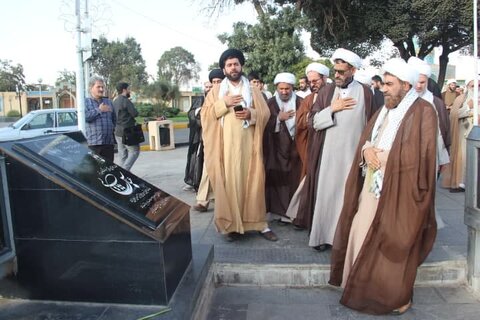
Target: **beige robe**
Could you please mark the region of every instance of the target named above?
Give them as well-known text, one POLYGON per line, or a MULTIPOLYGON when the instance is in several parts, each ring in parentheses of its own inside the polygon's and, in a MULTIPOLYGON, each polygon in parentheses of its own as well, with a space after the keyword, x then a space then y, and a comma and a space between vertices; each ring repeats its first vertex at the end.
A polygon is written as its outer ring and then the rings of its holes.
POLYGON ((219 97, 219 87, 215 87, 208 94, 204 105, 201 111, 206 169, 215 195, 215 225, 218 231, 222 233, 236 232, 241 233, 251 230, 262 231, 267 227, 265 201, 264 194, 265 178, 262 146, 264 129, 269 118, 270 112, 260 91, 255 87, 251 87, 253 105, 251 109, 250 127, 243 128, 244 121, 236 119, 233 108, 228 108, 223 100, 219 97))
POLYGON ((450 112, 450 120, 451 140, 452 140, 450 152, 450 162, 447 166, 443 174, 442 186, 448 188, 458 188, 460 184, 464 182, 466 165, 466 137, 471 128, 472 124, 468 118, 472 114, 468 107, 463 106, 466 97, 465 93, 457 97, 454 102, 450 112))

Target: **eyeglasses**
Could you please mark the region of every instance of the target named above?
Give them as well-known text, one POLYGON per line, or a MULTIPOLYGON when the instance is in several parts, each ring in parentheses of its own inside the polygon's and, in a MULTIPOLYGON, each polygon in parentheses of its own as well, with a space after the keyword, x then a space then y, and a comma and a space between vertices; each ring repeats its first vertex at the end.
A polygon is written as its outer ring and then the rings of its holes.
POLYGON ((351 69, 342 70, 334 69, 334 72, 340 74, 338 75, 343 75, 351 69))
POLYGON ((323 79, 313 79, 308 82, 312 84, 318 83, 323 79))

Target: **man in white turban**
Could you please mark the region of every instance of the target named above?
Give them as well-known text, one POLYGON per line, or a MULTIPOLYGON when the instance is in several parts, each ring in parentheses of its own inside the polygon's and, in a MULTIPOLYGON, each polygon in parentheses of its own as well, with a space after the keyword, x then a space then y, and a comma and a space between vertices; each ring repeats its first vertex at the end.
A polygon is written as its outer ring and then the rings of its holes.
POLYGON ((449 149, 451 141, 450 136, 450 123, 445 104, 440 98, 434 96, 432 92, 428 90, 428 80, 431 74, 431 68, 429 64, 422 60, 416 57, 409 57, 408 63, 412 68, 417 70, 419 74, 418 79, 414 87, 418 95, 432 104, 435 108, 437 112, 439 120, 439 140, 437 143, 438 148, 437 153, 438 166, 443 166, 449 162, 448 147, 449 149))
POLYGON ((434 202, 436 175, 436 147, 438 124, 436 112, 428 102, 420 98, 413 87, 419 75, 402 59, 391 59, 384 66, 384 82, 385 106, 369 121, 360 139, 345 187, 345 197, 332 248, 330 284, 344 287, 341 303, 353 309, 372 314, 401 314, 410 308, 417 268, 425 259, 433 246, 437 231, 434 210, 434 202))
POLYGON ((352 162, 359 139, 365 125, 372 114, 373 104, 373 94, 369 87, 354 80, 354 75, 361 64, 361 58, 351 51, 344 49, 338 49, 331 57, 334 64, 335 83, 326 85, 319 92, 309 118, 309 129, 307 159, 307 169, 295 224, 311 229, 308 245, 319 251, 324 251, 331 247, 343 199, 345 181, 352 162))
MULTIPOLYGON (((302 194, 307 168, 307 150, 309 143, 309 134, 308 123, 313 104, 314 104, 321 89, 324 88, 327 82, 330 70, 329 68, 322 64, 317 62, 313 62, 306 67, 305 74, 307 77, 310 85, 311 93, 304 98, 296 115, 296 127, 295 144, 301 160, 301 164, 300 183, 289 204, 286 215, 294 221, 297 217, 300 199, 300 195, 302 194)), ((295 222, 295 228, 299 229, 303 229, 306 227, 295 222)))
POLYGON ((300 105, 302 99, 294 94, 294 86, 296 82, 295 76, 291 73, 282 72, 276 75, 274 82, 276 89, 276 95, 268 101, 268 105, 270 112, 270 117, 264 132, 264 142, 263 147, 266 179, 265 186, 265 196, 267 212, 283 216, 281 221, 288 222, 285 215, 289 202, 298 186, 300 178, 301 162, 296 148, 295 141, 296 112, 300 105))

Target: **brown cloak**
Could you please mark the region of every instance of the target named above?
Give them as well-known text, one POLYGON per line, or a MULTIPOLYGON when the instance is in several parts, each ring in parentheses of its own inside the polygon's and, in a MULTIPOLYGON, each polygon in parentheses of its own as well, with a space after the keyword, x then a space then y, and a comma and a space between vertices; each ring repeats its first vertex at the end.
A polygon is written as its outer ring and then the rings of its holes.
MULTIPOLYGON (((301 162, 297 150, 295 142, 290 133, 284 121, 280 122, 279 132, 275 132, 277 119, 280 109, 274 96, 268 102, 268 106, 271 114, 264 133, 264 143, 263 147, 264 153, 265 173, 266 179, 265 188, 266 210, 276 214, 284 215, 288 207, 290 201, 298 186, 300 179, 301 162)), ((296 109, 297 111, 303 99, 297 96, 296 101, 296 109)))
MULTIPOLYGON (((383 183, 383 187, 374 219, 350 273, 340 302, 353 309, 372 314, 385 314, 408 303, 412 297, 417 268, 425 259, 432 248, 436 235, 436 227, 434 203, 436 176, 436 143, 438 122, 436 113, 428 102, 418 98, 407 112, 399 128, 388 157, 383 183)), ((359 205, 359 197, 364 182, 359 165, 361 161, 361 148, 370 137, 378 112, 368 124, 361 137, 353 164, 346 183, 344 203, 336 231, 332 250, 330 284, 337 286, 341 284, 350 228, 359 205)))
POLYGON ((307 156, 308 134, 308 115, 310 114, 312 107, 314 103, 315 93, 311 93, 311 94, 305 97, 302 102, 296 114, 296 122, 295 141, 300 158, 302 163, 301 174, 301 179, 305 176, 307 168, 307 156))
POLYGON ((438 114, 440 132, 442 136, 445 147, 446 147, 448 151, 451 144, 450 121, 447 109, 445 103, 439 98, 434 96, 434 98, 433 102, 438 114))
POLYGON ((219 98, 219 86, 214 86, 207 96, 201 112, 202 126, 203 130, 202 135, 204 143, 205 167, 209 176, 215 197, 215 224, 219 232, 224 233, 235 232, 244 233, 244 231, 253 230, 262 231, 267 227, 265 201, 265 180, 262 145, 264 128, 270 116, 270 112, 262 95, 258 88, 251 87, 253 102, 251 110, 251 123, 256 122, 248 128, 238 130, 253 130, 251 143, 244 143, 239 132, 238 138, 228 142, 224 138, 224 129, 221 124, 222 115, 226 117, 234 110, 227 108, 223 99, 219 98), (227 166, 225 160, 225 150, 234 145, 238 147, 240 143, 242 152, 248 152, 249 163, 244 164, 238 163, 227 166), (231 186, 232 182, 226 181, 226 170, 234 171, 239 178, 237 181, 245 181, 242 185, 231 186), (238 190, 234 194, 226 192, 229 186, 238 190), (238 167, 245 167, 245 170, 235 169, 238 167))
MULTIPOLYGON (((312 107, 311 116, 309 117, 308 122, 307 168, 305 183, 302 190, 297 217, 293 223, 308 229, 311 229, 317 191, 318 180, 318 173, 320 169, 324 141, 328 129, 316 131, 313 127, 313 114, 318 112, 331 105, 331 103, 335 89, 335 84, 326 84, 318 93, 317 99, 312 107)), ((362 85, 364 91, 365 107, 365 116, 367 121, 371 118, 373 107, 373 94, 369 87, 362 85)))

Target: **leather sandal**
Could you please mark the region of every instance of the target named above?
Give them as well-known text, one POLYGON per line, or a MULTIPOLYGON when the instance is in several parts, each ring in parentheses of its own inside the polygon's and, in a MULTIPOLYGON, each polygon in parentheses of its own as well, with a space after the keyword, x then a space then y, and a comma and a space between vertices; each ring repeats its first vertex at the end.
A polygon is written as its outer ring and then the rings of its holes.
POLYGON ((404 314, 405 312, 409 310, 412 304, 412 303, 411 299, 407 304, 399 308, 392 311, 391 314, 392 315, 396 315, 396 316, 404 314))

